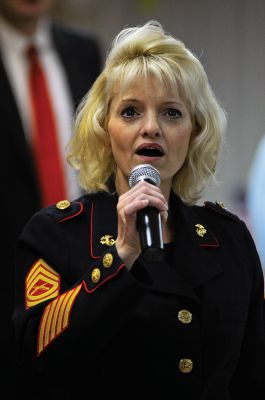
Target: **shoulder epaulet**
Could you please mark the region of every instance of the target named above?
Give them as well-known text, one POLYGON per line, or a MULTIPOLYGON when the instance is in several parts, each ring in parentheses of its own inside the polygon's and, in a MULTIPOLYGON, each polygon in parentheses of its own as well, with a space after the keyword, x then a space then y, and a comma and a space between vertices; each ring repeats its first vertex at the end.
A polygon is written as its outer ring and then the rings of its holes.
POLYGON ((234 220, 238 222, 240 222, 240 218, 235 214, 227 210, 226 206, 222 202, 218 201, 214 202, 206 201, 204 204, 204 206, 211 210, 216 212, 222 215, 234 220))
POLYGON ((79 215, 83 212, 84 207, 82 202, 76 201, 71 202, 67 200, 62 200, 51 206, 46 209, 45 212, 47 214, 54 219, 56 223, 61 223, 67 220, 75 217, 79 215))

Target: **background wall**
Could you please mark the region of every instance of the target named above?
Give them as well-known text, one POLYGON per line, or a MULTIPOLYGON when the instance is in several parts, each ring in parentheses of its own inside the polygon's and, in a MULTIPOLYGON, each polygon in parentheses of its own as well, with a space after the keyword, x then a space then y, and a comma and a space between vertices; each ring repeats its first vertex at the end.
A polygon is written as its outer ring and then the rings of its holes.
POLYGON ((86 29, 94 31, 101 41, 104 57, 114 35, 127 25, 138 25, 150 19, 158 19, 163 25, 165 29, 182 40, 199 57, 207 72, 213 89, 228 113, 228 123, 226 143, 223 149, 219 163, 218 177, 221 182, 218 187, 209 188, 205 198, 212 200, 221 200, 233 211, 244 215, 242 197, 244 193, 250 166, 258 142, 265 131, 265 0, 128 0, 58 0, 53 12, 57 18, 74 24, 78 24, 86 29))

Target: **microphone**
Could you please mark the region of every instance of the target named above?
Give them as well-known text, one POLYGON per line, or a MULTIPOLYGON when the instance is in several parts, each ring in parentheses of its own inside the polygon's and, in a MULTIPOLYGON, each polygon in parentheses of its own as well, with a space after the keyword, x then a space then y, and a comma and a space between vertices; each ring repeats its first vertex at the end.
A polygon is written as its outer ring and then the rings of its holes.
MULTIPOLYGON (((160 261, 163 257, 163 247, 162 229, 161 218, 159 210, 154 207, 148 206, 137 212, 137 228, 139 232, 143 257, 148 262, 153 261, 160 261)), ((156 168, 149 164, 142 164, 133 168, 129 175, 128 181, 130 188, 134 187, 139 182, 143 180, 159 187, 161 181, 159 172, 156 168)))

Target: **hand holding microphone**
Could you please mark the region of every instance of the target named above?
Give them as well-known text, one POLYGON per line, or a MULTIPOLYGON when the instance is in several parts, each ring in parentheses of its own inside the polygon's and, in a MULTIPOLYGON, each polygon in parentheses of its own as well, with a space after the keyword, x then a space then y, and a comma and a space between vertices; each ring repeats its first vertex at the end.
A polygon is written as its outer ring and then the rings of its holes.
MULTIPOLYGON (((158 261, 162 259, 163 255, 163 242, 161 218, 160 211, 156 207, 148 206, 137 212, 137 228, 139 232, 141 247, 144 259, 149 262, 152 261, 158 261)), ((161 181, 159 171, 150 164, 142 164, 134 167, 129 176, 128 183, 131 188, 135 186, 139 182, 143 180, 156 186, 159 187, 161 181)))
POLYGON ((120 195, 117 207, 118 221, 118 233, 116 241, 116 246, 118 253, 125 263, 129 270, 140 254, 148 261, 157 261, 161 259, 163 255, 163 244, 161 214, 163 223, 164 215, 167 211, 167 202, 162 192, 158 188, 160 184, 160 173, 151 165, 145 163, 134 168, 129 175, 129 182, 130 190, 120 195))

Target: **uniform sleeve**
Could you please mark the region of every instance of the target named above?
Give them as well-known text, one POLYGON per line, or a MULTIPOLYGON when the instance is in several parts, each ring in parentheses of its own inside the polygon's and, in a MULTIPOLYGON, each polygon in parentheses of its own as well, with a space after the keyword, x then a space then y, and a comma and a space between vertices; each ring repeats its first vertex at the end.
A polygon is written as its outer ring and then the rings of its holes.
POLYGON ((265 312, 264 289, 264 283, 262 270, 259 258, 252 238, 246 226, 244 230, 245 235, 245 239, 242 250, 248 258, 252 277, 251 300, 249 308, 247 322, 240 354, 241 354, 232 387, 233 399, 237 400, 244 398, 261 398, 265 396, 265 312))
MULTIPOLYGON (((78 365, 83 362, 87 365, 87 371, 90 367, 97 368, 96 364, 117 332, 126 321, 132 311, 146 293, 147 288, 134 278, 132 274, 128 272, 113 246, 99 258, 85 262, 76 254, 76 268, 82 272, 78 278, 72 279, 72 268, 69 264, 69 240, 65 239, 61 226, 53 221, 49 216, 42 212, 36 214, 29 222, 18 242, 16 254, 16 294, 13 321, 15 327, 18 356, 20 368, 26 371, 36 370, 44 376, 53 372, 56 376, 67 377, 72 370, 70 376, 74 375, 73 365, 78 365)), ((81 371, 77 366, 76 371, 81 371)))

